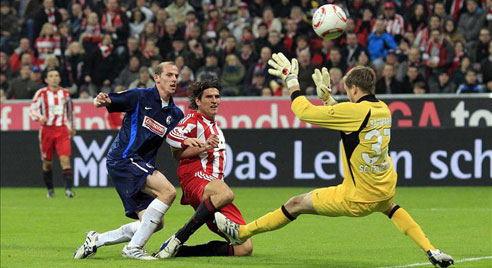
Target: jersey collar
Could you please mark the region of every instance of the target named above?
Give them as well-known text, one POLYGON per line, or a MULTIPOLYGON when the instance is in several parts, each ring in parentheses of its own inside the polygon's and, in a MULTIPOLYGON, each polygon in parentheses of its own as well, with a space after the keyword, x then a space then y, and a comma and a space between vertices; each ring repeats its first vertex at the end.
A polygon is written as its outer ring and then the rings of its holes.
POLYGON ((366 95, 358 99, 357 103, 363 102, 362 101, 377 102, 379 101, 374 94, 369 94, 367 95, 366 95))
MULTIPOLYGON (((160 95, 155 85, 152 89, 153 95, 156 102, 158 102, 160 107, 162 107, 162 103, 160 95)), ((173 98, 171 95, 169 101, 168 106, 164 107, 164 108, 168 107, 172 107, 174 104, 173 98)))
POLYGON ((203 114, 197 111, 193 111, 198 117, 199 115, 199 119, 200 117, 204 122, 208 124, 212 124, 216 122, 217 121, 208 118, 203 114))

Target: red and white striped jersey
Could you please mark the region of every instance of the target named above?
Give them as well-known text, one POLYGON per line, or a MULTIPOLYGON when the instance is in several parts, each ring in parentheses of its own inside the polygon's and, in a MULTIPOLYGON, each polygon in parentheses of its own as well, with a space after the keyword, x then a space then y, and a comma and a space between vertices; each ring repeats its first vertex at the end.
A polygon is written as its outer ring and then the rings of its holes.
POLYGON ((207 119, 203 114, 196 112, 192 112, 184 117, 181 121, 167 136, 166 141, 170 146, 178 148, 183 148, 183 143, 186 138, 197 138, 204 142, 213 134, 218 136, 219 140, 219 145, 218 147, 202 153, 195 157, 180 160, 178 167, 178 176, 183 169, 189 174, 191 173, 196 176, 206 176, 210 174, 218 179, 222 179, 224 175, 224 170, 226 162, 226 148, 225 137, 222 131, 217 124, 217 122, 207 119), (205 174, 199 172, 203 170, 205 174))
POLYGON ((68 90, 60 87, 55 91, 51 90, 48 86, 37 91, 32 101, 31 106, 30 115, 33 120, 38 121, 44 115, 48 120, 42 125, 47 126, 66 126, 73 130, 73 107, 71 98, 68 90))
POLYGON ((393 19, 386 19, 384 20, 385 26, 386 31, 393 36, 398 35, 404 35, 405 30, 404 25, 404 20, 402 16, 396 13, 393 19))

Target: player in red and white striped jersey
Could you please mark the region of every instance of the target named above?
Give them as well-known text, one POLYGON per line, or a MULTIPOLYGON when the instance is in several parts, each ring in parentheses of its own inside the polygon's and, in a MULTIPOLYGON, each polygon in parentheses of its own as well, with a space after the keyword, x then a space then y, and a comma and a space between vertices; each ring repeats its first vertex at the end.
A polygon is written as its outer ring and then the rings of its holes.
POLYGON ((215 119, 220 103, 220 87, 217 81, 194 82, 190 88, 190 104, 189 108, 195 110, 181 120, 180 124, 169 133, 166 140, 171 146, 175 159, 179 160, 178 175, 183 193, 181 204, 190 204, 195 210, 194 215, 184 226, 162 245, 156 257, 162 258, 192 256, 240 256, 251 255, 252 249, 252 243, 250 239, 241 245, 232 245, 224 241, 212 241, 206 244, 194 246, 183 246, 189 237, 201 226, 206 222, 210 230, 225 238, 213 222, 214 213, 219 211, 238 223, 245 222, 239 210, 232 202, 234 194, 224 181, 224 169, 227 161, 225 138, 215 119), (184 147, 184 139, 195 138, 202 146, 192 147, 184 147))
POLYGON ((42 164, 43 178, 48 191, 47 197, 54 197, 52 173, 52 161, 55 149, 58 155, 62 169, 62 173, 65 184, 65 193, 67 197, 74 197, 72 189, 73 174, 70 161, 71 152, 70 139, 75 133, 73 115, 73 108, 71 98, 68 90, 60 87, 59 85, 61 81, 60 75, 57 70, 49 70, 45 79, 47 86, 37 91, 32 101, 30 113, 31 118, 36 121, 40 121, 41 125, 39 135, 42 164))

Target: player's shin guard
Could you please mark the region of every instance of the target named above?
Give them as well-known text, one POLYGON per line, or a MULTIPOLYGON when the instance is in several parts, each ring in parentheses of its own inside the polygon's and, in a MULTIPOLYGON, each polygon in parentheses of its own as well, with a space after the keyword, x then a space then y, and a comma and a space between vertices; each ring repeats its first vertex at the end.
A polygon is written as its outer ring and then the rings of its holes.
POLYGON ((270 231, 276 230, 281 228, 296 219, 286 210, 284 206, 259 218, 253 222, 246 225, 241 225, 239 228, 239 238, 244 241, 248 238, 257 234, 270 231))
POLYGON ((178 238, 181 243, 184 244, 192 234, 206 222, 213 218, 214 214, 217 210, 213 204, 210 197, 200 203, 194 214, 190 220, 176 233, 176 238, 178 238))
POLYGON ((43 179, 47 189, 50 190, 54 189, 53 188, 53 175, 52 170, 46 171, 47 170, 43 170, 43 179))
POLYGON ((71 189, 73 185, 73 172, 72 168, 62 169, 62 176, 64 181, 65 187, 65 189, 71 189))
POLYGON ((421 228, 405 210, 396 205, 388 216, 395 224, 400 231, 404 234, 408 236, 421 248, 425 251, 431 250, 435 250, 435 247, 432 246, 429 240, 424 233, 421 228))
POLYGON ((123 225, 117 229, 106 232, 99 235, 96 241, 96 247, 98 247, 117 244, 130 241, 139 227, 140 223, 139 221, 136 221, 123 225))
POLYGON ((128 245, 129 248, 138 247, 143 247, 146 243, 161 221, 161 219, 166 212, 168 210, 169 206, 163 203, 163 202, 156 198, 149 205, 143 215, 141 221, 140 225, 128 245))
POLYGON ((181 246, 178 251, 175 257, 182 257, 203 256, 234 256, 234 247, 227 242, 223 241, 210 241, 209 243, 193 246, 181 246))

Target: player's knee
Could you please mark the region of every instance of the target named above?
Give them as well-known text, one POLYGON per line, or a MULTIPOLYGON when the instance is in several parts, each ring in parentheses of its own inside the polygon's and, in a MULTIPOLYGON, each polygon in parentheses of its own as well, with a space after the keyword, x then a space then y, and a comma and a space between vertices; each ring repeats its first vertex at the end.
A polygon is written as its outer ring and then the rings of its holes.
POLYGON ((232 190, 231 189, 227 189, 226 192, 225 190, 222 196, 223 202, 224 204, 228 204, 232 202, 233 202, 234 198, 234 194, 232 190))
POLYGON ((234 255, 237 256, 251 256, 253 252, 253 245, 251 239, 248 239, 247 241, 239 246, 235 246, 234 249, 234 255))

